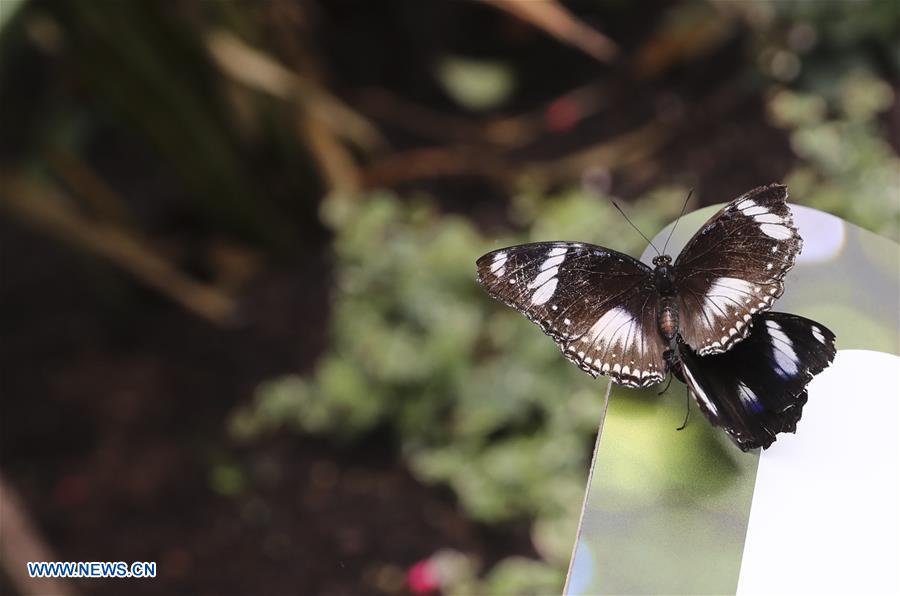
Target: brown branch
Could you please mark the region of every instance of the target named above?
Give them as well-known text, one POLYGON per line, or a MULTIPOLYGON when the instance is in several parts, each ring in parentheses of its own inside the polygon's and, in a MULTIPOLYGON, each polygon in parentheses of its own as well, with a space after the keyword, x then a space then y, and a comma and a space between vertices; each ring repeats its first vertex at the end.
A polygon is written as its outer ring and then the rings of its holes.
POLYGON ((383 147, 385 144, 378 130, 361 115, 321 88, 314 80, 306 78, 282 65, 263 52, 252 48, 230 33, 219 31, 208 35, 207 45, 215 61, 226 74, 245 85, 295 103, 297 107, 297 131, 304 139, 330 191, 354 191, 359 189, 359 170, 352 155, 337 137, 341 137, 368 151, 383 147))
POLYGON ((554 0, 481 0, 534 25, 561 41, 578 49, 604 63, 611 63, 619 51, 617 45, 609 38, 577 18, 564 7, 554 0))
POLYGON ((82 200, 95 216, 101 219, 123 225, 128 224, 131 219, 124 203, 116 192, 82 158, 71 151, 60 147, 54 147, 47 151, 47 158, 54 171, 62 178, 67 186, 74 191, 75 198, 82 200))
POLYGON ((579 121, 595 115, 612 104, 612 97, 606 89, 606 85, 601 83, 591 83, 568 91, 556 97, 539 108, 524 113, 492 120, 485 125, 485 136, 494 143, 510 147, 520 147, 535 141, 542 135, 547 133, 546 118, 548 110, 552 105, 566 103, 577 106, 579 121))
POLYGON ((514 183, 520 176, 528 176, 532 182, 539 180, 552 183, 576 179, 591 167, 600 166, 610 170, 620 169, 646 160, 660 148, 670 137, 670 130, 661 124, 651 122, 614 138, 588 147, 580 151, 555 160, 543 161, 529 161, 512 163, 499 154, 465 146, 451 146, 416 149, 391 155, 373 163, 362 172, 362 184, 363 188, 390 187, 419 180, 442 177, 479 176, 507 184, 514 183))
POLYGON ((376 128, 357 112, 314 83, 280 64, 264 52, 251 47, 235 36, 224 31, 210 33, 207 39, 207 46, 215 62, 225 74, 245 85, 285 100, 295 101, 309 112, 311 116, 319 120, 338 135, 354 143, 362 149, 373 150, 384 146, 384 141, 376 128))
POLYGON ((388 187, 424 179, 443 177, 478 176, 492 179, 507 183, 510 177, 510 166, 499 157, 470 147, 454 146, 415 149, 394 154, 375 162, 363 170, 362 184, 365 189, 388 187))
POLYGON ((371 117, 426 138, 438 141, 467 144, 487 143, 508 149, 522 146, 534 141, 547 132, 546 119, 548 108, 555 104, 567 103, 577 107, 579 120, 583 120, 598 113, 611 103, 611 97, 604 84, 590 83, 559 95, 539 108, 511 116, 492 118, 482 124, 467 118, 441 112, 398 96, 384 89, 372 88, 362 91, 357 103, 363 111, 371 117))
POLYGON ((31 578, 27 571, 26 563, 45 561, 50 562, 58 560, 51 550, 41 538, 36 526, 30 519, 23 501, 4 477, 0 474, 0 561, 7 577, 21 595, 44 595, 73 596, 78 593, 69 581, 59 578, 31 578))
POLYGON ((35 227, 76 247, 107 259, 136 278, 177 302, 192 312, 217 324, 222 324, 232 320, 237 307, 231 298, 215 288, 190 279, 134 237, 121 229, 105 223, 88 220, 70 206, 71 204, 57 188, 21 175, 0 172, 0 207, 35 227))
POLYGON ((448 114, 403 98, 383 88, 368 88, 361 92, 356 104, 371 117, 426 138, 437 141, 466 142, 473 143, 485 140, 481 129, 473 120, 455 115, 448 114))
POLYGON ((551 181, 561 181, 577 177, 589 168, 599 166, 611 170, 620 169, 647 159, 661 147, 670 137, 670 129, 656 122, 651 122, 614 138, 586 148, 578 152, 550 162, 536 163, 531 164, 531 168, 551 181))
POLYGON ((322 122, 303 114, 298 114, 297 130, 306 140, 308 148, 319 167, 320 172, 329 190, 339 192, 354 192, 359 190, 361 174, 357 165, 348 151, 322 122))

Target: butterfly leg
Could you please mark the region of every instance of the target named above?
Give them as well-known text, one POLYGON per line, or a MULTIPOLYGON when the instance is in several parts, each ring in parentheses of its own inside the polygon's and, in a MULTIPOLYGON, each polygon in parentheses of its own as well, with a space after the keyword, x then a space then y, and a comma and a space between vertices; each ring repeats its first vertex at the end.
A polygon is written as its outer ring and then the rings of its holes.
POLYGON ((657 394, 660 395, 660 396, 667 392, 671 384, 672 380, 672 374, 670 373, 669 372, 668 381, 664 389, 657 394))
POLYGON ((690 416, 690 391, 686 386, 686 414, 683 422, 681 426, 675 430, 680 431, 685 428, 690 416))

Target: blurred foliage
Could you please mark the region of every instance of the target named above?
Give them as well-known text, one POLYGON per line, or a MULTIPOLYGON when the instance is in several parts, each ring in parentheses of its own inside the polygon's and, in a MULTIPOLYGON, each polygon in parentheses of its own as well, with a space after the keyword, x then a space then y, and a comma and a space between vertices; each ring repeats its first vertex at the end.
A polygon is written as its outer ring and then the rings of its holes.
MULTIPOLYGON (((564 582, 565 578, 564 573, 565 565, 555 569, 538 561, 521 557, 509 557, 497 564, 493 569, 480 588, 480 593, 487 594, 512 594, 533 595, 537 596, 557 593, 564 582)), ((461 596, 466 592, 460 591, 451 591, 451 594, 457 594, 461 596)))
MULTIPOLYGON (((474 281, 474 259, 492 249, 520 242, 564 238, 598 242, 637 255, 644 241, 618 217, 605 198, 574 190, 549 198, 523 192, 514 199, 512 219, 527 231, 498 239, 486 236, 465 219, 440 213, 425 199, 403 202, 387 191, 364 196, 332 195, 323 203, 322 218, 335 232, 336 281, 331 318, 331 347, 308 378, 292 375, 260 386, 254 404, 233 417, 233 432, 244 439, 283 426, 350 442, 380 428, 390 428, 415 475, 424 482, 449 484, 471 517, 490 523, 526 516, 533 519, 532 541, 543 560, 506 559, 481 579, 457 577, 456 590, 498 593, 543 593, 560 587, 571 549, 593 436, 602 415, 604 384, 593 381, 561 358, 552 343, 517 313, 491 302, 474 281)), ((844 79, 833 105, 820 97, 781 89, 770 98, 771 118, 791 131, 792 145, 801 160, 788 179, 794 198, 889 235, 896 234, 897 206, 890 191, 897 158, 877 133, 876 117, 892 100, 890 87, 868 74, 853 72, 844 79)), ((695 490, 728 494, 738 470, 705 424, 692 424, 684 434, 671 432, 679 419, 681 400, 659 399, 651 392, 618 392, 610 410, 629 433, 652 434, 660 445, 654 457, 630 453, 627 441, 612 446, 621 465, 608 471, 621 497, 695 490), (644 476, 634 462, 686 472, 670 486, 643 487, 644 476), (684 463, 699 452, 707 455, 706 467, 692 468, 684 463)), ((636 224, 649 233, 675 218, 685 189, 661 189, 636 202, 631 209, 636 224)), ((634 504, 609 498, 608 507, 628 507, 634 504)))
POLYGON ((770 113, 775 123, 790 130, 791 147, 801 161, 786 178, 793 199, 839 216, 894 240, 900 240, 900 203, 898 199, 897 174, 900 169, 900 160, 890 145, 880 135, 878 117, 893 104, 894 93, 890 85, 864 70, 855 70, 840 79, 833 97, 782 89, 774 94, 769 104, 770 113))
POLYGON ((513 72, 509 66, 497 61, 473 60, 449 55, 439 63, 436 70, 436 76, 449 96, 453 98, 459 105, 472 110, 481 110, 495 107, 507 100, 514 91, 515 82, 513 72))
POLYGON ((900 11, 896 2, 862 0, 855 2, 796 2, 792 0, 771 0, 741 4, 734 9, 744 13, 754 38, 753 57, 760 71, 777 82, 767 102, 771 122, 790 131, 791 148, 799 161, 783 181, 790 187, 792 200, 826 211, 895 240, 900 240, 900 205, 897 173, 900 168, 900 159, 885 137, 885 114, 897 101, 895 88, 888 82, 900 75, 900 11))
MULTIPOLYGON (((254 404, 233 417, 233 433, 244 438, 282 426, 351 442, 376 429, 390 428, 413 472, 424 482, 449 484, 471 517, 490 523, 526 516, 533 520, 532 541, 543 560, 506 559, 481 579, 471 572, 455 578, 456 592, 543 593, 560 587, 575 531, 592 438, 602 415, 604 384, 594 382, 561 358, 551 342, 518 314, 490 301, 474 280, 474 260, 483 253, 505 245, 553 238, 592 241, 637 255, 644 242, 621 221, 604 198, 573 190, 550 198, 524 190, 513 200, 512 220, 526 232, 497 239, 487 237, 463 218, 440 214, 426 199, 403 202, 386 191, 365 196, 331 195, 323 204, 322 217, 335 232, 336 283, 330 324, 332 345, 309 377, 291 376, 260 386, 254 404)), ((878 118, 893 102, 893 89, 868 71, 854 68, 825 93, 784 86, 783 76, 767 102, 771 120, 787 130, 798 161, 786 180, 795 200, 833 213, 885 235, 897 238, 896 155, 880 134, 878 118)), ((610 508, 634 506, 627 496, 696 490, 720 494, 726 503, 740 471, 705 424, 690 425, 685 433, 667 432, 677 424, 682 400, 658 399, 650 392, 617 392, 610 410, 625 433, 650 434, 660 444, 654 457, 629 452, 628 441, 610 445, 620 465, 608 471, 610 483, 622 489, 605 499, 610 508), (645 487, 641 465, 685 471, 672 485, 645 487), (684 463, 696 452, 708 455, 703 467, 692 468, 684 463)), ((674 218, 686 189, 652 191, 630 209, 636 224, 649 234, 674 218)))
MULTIPOLYGON (((883 60, 888 68, 900 69, 900 22, 896 3, 882 0, 859 0, 852 2, 797 2, 793 0, 769 0, 770 9, 762 9, 783 25, 787 33, 783 38, 787 45, 804 54, 802 84, 820 88, 834 83, 836 72, 848 70, 865 62, 883 60)), ((766 27, 760 27, 758 31, 765 32, 766 27)))
MULTIPOLYGON (((406 205, 387 192, 362 197, 334 195, 323 204, 323 218, 335 231, 336 280, 331 319, 331 346, 309 378, 290 376, 260 386, 254 405, 233 417, 233 433, 244 438, 281 426, 353 441, 376 428, 391 428, 414 473, 424 482, 449 484, 472 517, 489 523, 525 516, 536 518, 533 537, 537 550, 560 571, 568 560, 594 435, 602 414, 604 383, 593 381, 561 357, 554 344, 519 314, 491 301, 474 280, 474 260, 486 251, 503 245, 544 238, 550 229, 556 236, 599 241, 634 254, 644 241, 624 224, 605 198, 574 191, 540 202, 524 195, 517 200, 516 217, 535 222, 526 234, 491 241, 461 217, 443 216, 425 200, 406 205)), ((675 188, 638 202, 634 210, 637 224, 651 231, 675 216, 685 191, 675 188)))
POLYGON ((234 496, 242 493, 248 484, 244 473, 239 466, 228 463, 220 463, 212 466, 210 473, 209 483, 213 491, 219 495, 228 496, 234 496))

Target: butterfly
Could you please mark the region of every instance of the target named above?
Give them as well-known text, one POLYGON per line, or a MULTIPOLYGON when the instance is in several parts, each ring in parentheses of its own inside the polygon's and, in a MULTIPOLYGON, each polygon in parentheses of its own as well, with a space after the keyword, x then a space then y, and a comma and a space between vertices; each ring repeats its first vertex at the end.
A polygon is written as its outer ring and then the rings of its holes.
POLYGON ((604 375, 627 387, 647 387, 663 381, 670 372, 685 383, 709 421, 724 428, 742 450, 769 446, 777 433, 793 429, 806 398, 805 386, 820 369, 816 363, 834 358, 833 334, 822 325, 790 315, 765 315, 784 291, 784 278, 803 246, 786 202, 787 188, 777 183, 751 190, 728 203, 696 232, 675 260, 663 253, 653 258, 653 268, 623 253, 581 242, 542 242, 509 247, 488 253, 477 260, 478 280, 491 296, 521 312, 554 339, 564 356, 592 376, 604 375), (739 360, 729 352, 745 342, 739 360))
POLYGON ((758 447, 769 448, 779 432, 794 432, 808 397, 806 387, 813 377, 831 364, 835 355, 834 334, 824 325, 803 317, 783 313, 769 312, 754 316, 753 330, 748 337, 725 353, 702 357, 681 341, 672 364, 673 373, 687 385, 705 415, 713 425, 723 427, 738 447, 745 451, 758 447))

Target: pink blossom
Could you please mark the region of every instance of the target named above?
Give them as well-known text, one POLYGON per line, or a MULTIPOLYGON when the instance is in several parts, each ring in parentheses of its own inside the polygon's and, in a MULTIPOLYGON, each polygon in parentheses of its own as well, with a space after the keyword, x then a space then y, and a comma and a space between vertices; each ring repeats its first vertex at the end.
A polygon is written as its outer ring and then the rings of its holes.
POLYGON ((439 579, 432 564, 429 560, 424 560, 416 563, 409 568, 407 572, 407 584, 411 592, 415 594, 429 594, 437 592, 440 587, 439 579))

